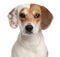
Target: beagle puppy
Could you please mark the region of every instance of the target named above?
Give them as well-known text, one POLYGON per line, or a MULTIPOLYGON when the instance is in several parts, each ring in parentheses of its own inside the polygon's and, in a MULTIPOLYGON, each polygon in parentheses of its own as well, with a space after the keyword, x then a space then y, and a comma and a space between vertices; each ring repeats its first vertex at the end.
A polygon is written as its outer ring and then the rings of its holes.
POLYGON ((40 5, 35 4, 31 4, 27 5, 28 4, 24 5, 20 5, 16 7, 13 9, 12 9, 11 13, 10 11, 8 15, 9 21, 9 23, 12 28, 17 28, 19 25, 20 31, 20 32, 17 40, 12 49, 12 53, 11 57, 48 57, 48 51, 46 46, 44 42, 44 38, 42 34, 42 31, 40 30, 43 30, 47 28, 48 28, 48 27, 50 24, 53 18, 53 17, 50 11, 45 7, 40 5))

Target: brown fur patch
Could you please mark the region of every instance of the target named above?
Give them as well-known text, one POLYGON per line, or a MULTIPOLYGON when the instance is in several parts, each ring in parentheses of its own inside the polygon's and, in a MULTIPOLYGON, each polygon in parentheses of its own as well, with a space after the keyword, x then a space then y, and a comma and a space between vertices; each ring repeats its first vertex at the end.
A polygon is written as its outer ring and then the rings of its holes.
POLYGON ((47 28, 50 24, 53 18, 53 17, 49 10, 43 6, 40 6, 41 10, 41 29, 43 29, 43 30, 47 28))

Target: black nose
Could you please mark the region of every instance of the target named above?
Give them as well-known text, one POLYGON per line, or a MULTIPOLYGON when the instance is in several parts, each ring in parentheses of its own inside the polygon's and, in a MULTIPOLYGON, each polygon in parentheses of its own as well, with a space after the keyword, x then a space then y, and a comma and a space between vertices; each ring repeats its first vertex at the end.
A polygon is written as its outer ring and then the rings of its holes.
POLYGON ((33 26, 31 25, 27 25, 25 28, 27 32, 32 32, 33 28, 33 26))

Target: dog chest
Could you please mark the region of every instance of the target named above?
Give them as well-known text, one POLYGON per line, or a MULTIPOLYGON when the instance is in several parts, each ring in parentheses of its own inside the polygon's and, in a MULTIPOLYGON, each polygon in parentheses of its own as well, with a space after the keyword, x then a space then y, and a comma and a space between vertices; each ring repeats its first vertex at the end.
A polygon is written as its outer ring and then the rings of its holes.
POLYGON ((47 52, 47 50, 45 46, 45 45, 38 46, 38 48, 34 49, 28 49, 24 47, 17 45, 17 46, 12 48, 14 49, 13 52, 14 53, 12 57, 44 57, 46 52, 47 52))

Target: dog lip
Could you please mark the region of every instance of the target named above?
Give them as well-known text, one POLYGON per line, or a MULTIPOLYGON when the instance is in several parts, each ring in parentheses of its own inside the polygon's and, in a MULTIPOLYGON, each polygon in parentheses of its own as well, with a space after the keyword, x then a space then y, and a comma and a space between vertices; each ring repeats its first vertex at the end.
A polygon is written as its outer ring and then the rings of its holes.
POLYGON ((32 34, 34 32, 30 32, 26 31, 27 34, 32 34))

